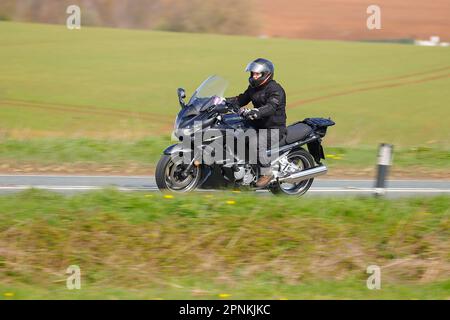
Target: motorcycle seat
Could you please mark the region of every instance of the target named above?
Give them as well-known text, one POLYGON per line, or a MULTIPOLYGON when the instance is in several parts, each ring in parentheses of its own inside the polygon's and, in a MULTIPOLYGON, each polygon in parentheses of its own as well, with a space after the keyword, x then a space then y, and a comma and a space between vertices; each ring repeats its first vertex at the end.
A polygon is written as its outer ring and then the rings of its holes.
POLYGON ((280 146, 281 146, 293 143, 303 139, 313 132, 313 129, 308 125, 304 123, 300 122, 287 126, 287 133, 285 137, 280 141, 280 146))

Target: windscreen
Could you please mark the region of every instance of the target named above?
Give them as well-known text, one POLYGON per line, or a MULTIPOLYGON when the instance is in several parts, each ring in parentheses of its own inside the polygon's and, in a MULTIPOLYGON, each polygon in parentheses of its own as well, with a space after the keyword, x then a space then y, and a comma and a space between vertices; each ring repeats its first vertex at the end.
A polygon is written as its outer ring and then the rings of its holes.
POLYGON ((196 98, 208 98, 214 96, 223 97, 226 89, 228 86, 228 81, 217 75, 213 75, 206 79, 196 90, 190 100, 189 104, 193 102, 196 98))

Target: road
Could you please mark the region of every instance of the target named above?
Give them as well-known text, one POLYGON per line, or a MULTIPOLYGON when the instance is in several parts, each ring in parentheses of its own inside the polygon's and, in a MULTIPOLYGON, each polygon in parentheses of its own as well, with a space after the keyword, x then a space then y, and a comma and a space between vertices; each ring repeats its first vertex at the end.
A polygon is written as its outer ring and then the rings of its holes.
MULTIPOLYGON (((16 192, 31 188, 35 188, 49 190, 66 194, 70 194, 92 190, 95 190, 110 186, 115 187, 122 191, 139 191, 154 192, 158 191, 155 181, 154 176, 73 176, 51 175, 0 175, 0 194, 16 192)), ((450 195, 450 181, 432 180, 392 180, 387 183, 386 196, 390 197, 413 196, 419 196, 445 194, 450 195)), ((330 195, 348 196, 353 195, 369 195, 374 194, 373 180, 344 180, 316 179, 313 184, 307 195, 311 196, 330 195)), ((257 193, 265 193, 267 192, 261 191, 257 193)))

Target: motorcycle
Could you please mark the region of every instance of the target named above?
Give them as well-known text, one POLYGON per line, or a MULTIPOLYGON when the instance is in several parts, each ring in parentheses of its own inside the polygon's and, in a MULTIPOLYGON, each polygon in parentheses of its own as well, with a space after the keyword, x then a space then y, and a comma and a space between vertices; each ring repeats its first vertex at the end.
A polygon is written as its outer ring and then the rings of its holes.
MULTIPOLYGON (((183 143, 183 138, 190 137, 213 130, 238 132, 254 128, 251 121, 247 120, 227 104, 223 97, 228 84, 226 80, 218 76, 210 76, 195 91, 188 103, 185 103, 186 94, 184 88, 177 89, 178 99, 181 109, 176 118, 172 137, 180 141, 165 149, 157 165, 155 176, 158 188, 162 191, 186 192, 198 189, 215 189, 219 188, 248 189, 253 190, 260 171, 258 164, 250 163, 247 158, 239 155, 231 147, 227 149, 233 160, 227 159, 210 163, 201 162, 201 153, 215 142, 217 138, 203 139, 198 146, 183 143), (185 155, 189 155, 187 162, 185 155)), ((306 193, 312 185, 314 178, 327 173, 327 167, 320 161, 325 159, 322 141, 326 134, 328 127, 335 124, 332 120, 323 118, 307 118, 287 126, 287 133, 277 146, 267 151, 268 155, 276 153, 276 157, 270 162, 274 177, 266 188, 275 194, 302 195, 306 193)))

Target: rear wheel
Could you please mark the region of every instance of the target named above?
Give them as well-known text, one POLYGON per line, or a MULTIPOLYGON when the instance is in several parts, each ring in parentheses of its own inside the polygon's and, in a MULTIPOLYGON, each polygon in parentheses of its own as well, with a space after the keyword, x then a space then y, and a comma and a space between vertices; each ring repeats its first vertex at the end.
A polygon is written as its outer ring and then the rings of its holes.
MULTIPOLYGON (((268 188, 272 193, 277 195, 282 194, 301 196, 307 192, 311 186, 315 178, 304 180, 297 183, 279 182, 275 182, 268 188)), ((301 171, 314 167, 315 163, 313 158, 310 153, 303 149, 299 149, 291 152, 288 154, 287 158, 289 162, 295 164, 299 169, 301 171)))
POLYGON ((155 176, 157 186, 162 191, 185 192, 194 190, 197 186, 200 180, 201 174, 201 167, 193 166, 189 173, 183 174, 188 165, 184 162, 182 157, 173 157, 169 155, 162 155, 157 165, 155 176))

